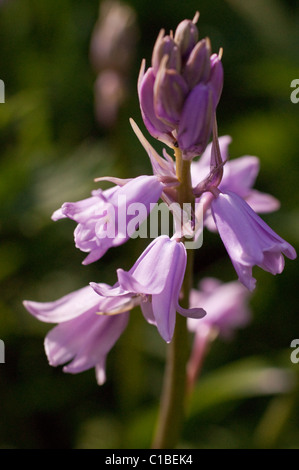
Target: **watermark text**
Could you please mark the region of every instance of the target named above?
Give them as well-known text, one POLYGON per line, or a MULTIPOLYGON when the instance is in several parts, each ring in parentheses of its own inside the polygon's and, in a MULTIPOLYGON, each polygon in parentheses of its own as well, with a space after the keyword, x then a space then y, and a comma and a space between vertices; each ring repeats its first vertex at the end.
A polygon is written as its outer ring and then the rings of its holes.
POLYGON ((5 103, 5 86, 4 81, 0 79, 0 103, 5 103))
POLYGON ((0 339, 0 364, 3 363, 5 363, 5 346, 4 341, 0 339))
POLYGON ((292 103, 297 104, 299 101, 299 79, 293 79, 290 85, 291 88, 295 88, 291 93, 290 98, 292 103))
POLYGON ((291 342, 290 346, 291 348, 295 348, 291 353, 290 358, 292 363, 296 364, 299 363, 299 339, 293 339, 291 342))

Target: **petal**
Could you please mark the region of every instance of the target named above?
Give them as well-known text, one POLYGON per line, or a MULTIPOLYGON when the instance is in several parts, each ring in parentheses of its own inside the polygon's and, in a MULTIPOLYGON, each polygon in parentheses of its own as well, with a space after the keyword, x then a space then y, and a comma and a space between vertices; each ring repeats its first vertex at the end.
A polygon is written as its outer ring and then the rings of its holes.
POLYGON ((101 361, 98 362, 95 367, 96 377, 96 378, 98 385, 102 385, 105 383, 106 379, 106 372, 105 368, 106 362, 106 358, 101 361))
POLYGON ((177 312, 186 317, 195 319, 199 319, 203 318, 206 314, 206 311, 202 308, 198 307, 190 308, 184 308, 179 305, 177 305, 177 312))
MULTIPOLYGON (((100 259, 106 253, 109 248, 110 247, 106 245, 96 249, 92 248, 90 253, 89 254, 82 262, 83 265, 87 265, 92 263, 100 259)), ((86 251, 82 249, 82 245, 80 248, 79 246, 77 247, 81 249, 81 251, 86 251)), ((88 251, 88 250, 89 249, 85 250, 88 251)))
POLYGON ((133 179, 128 183, 119 189, 108 201, 116 207, 119 207, 121 202, 124 208, 126 208, 132 203, 138 202, 143 204, 146 208, 149 213, 151 203, 156 203, 162 194, 163 186, 155 175, 148 176, 146 175, 142 175, 133 179))
POLYGON ((152 306, 152 302, 147 299, 147 300, 141 302, 140 306, 144 317, 149 324, 152 324, 156 326, 156 321, 153 312, 152 306))
POLYGON ((242 197, 246 196, 253 185, 255 181, 259 171, 259 158, 252 156, 245 156, 230 161, 225 164, 223 171, 223 176, 219 189, 224 192, 228 191, 227 190, 235 193, 242 197))
POLYGON ((155 318, 158 330, 162 337, 166 342, 170 342, 173 336, 177 311, 182 309, 178 304, 178 300, 184 278, 187 259, 186 249, 183 244, 184 243, 172 241, 174 249, 172 253, 172 263, 169 269, 165 285, 163 290, 161 293, 152 296, 152 306, 154 318, 155 318))
POLYGON ((169 239, 169 238, 166 234, 156 238, 145 250, 128 273, 119 268, 117 271, 118 280, 121 287, 127 291, 143 294, 158 294, 162 292, 166 283, 173 261, 173 257, 177 246, 177 242, 169 239))
POLYGON ((49 332, 45 340, 45 348, 47 356, 51 365, 55 366, 63 364, 69 361, 72 361, 63 368, 64 372, 74 373, 78 373, 93 367, 97 366, 98 379, 101 384, 104 378, 103 370, 105 365, 106 356, 126 327, 128 322, 129 314, 118 315, 114 317, 99 317, 98 315, 87 313, 75 319, 62 323, 49 332))
POLYGON ((62 208, 60 208, 54 212, 51 217, 52 220, 55 221, 59 220, 63 218, 64 218, 68 217, 63 213, 62 208))
POLYGON ((255 190, 251 190, 249 194, 246 197, 246 201, 253 210, 258 213, 266 213, 278 210, 280 207, 280 203, 276 198, 271 195, 255 190))
POLYGON ((141 297, 134 295, 123 290, 118 284, 118 283, 111 287, 105 284, 90 283, 90 285, 99 296, 99 304, 97 314, 112 315, 119 314, 132 309, 141 302, 141 297))
POLYGON ((25 301, 23 302, 26 309, 33 315, 41 321, 52 323, 58 323, 67 321, 78 317, 88 311, 94 311, 98 308, 99 298, 90 286, 88 286, 73 292, 53 302, 41 302, 25 301))

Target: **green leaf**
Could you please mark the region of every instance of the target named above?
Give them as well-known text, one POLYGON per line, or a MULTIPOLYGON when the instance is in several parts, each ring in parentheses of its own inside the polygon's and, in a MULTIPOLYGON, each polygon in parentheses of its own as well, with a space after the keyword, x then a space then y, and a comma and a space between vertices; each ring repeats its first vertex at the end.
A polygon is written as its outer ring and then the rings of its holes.
POLYGON ((246 358, 218 369, 203 377, 195 388, 191 401, 190 412, 191 415, 199 413, 220 404, 234 400, 242 399, 259 396, 281 394, 289 392, 293 387, 295 380, 291 371, 271 365, 261 358, 246 358))

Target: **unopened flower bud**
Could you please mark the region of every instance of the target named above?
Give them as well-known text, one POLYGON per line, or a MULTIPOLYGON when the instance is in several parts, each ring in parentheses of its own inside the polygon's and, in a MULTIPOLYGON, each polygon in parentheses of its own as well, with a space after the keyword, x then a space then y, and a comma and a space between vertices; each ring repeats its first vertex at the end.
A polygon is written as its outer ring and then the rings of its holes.
POLYGON ((167 124, 175 127, 179 122, 184 102, 188 92, 188 87, 182 76, 173 69, 167 69, 166 66, 167 57, 166 56, 164 61, 163 61, 157 74, 154 86, 154 108, 157 117, 167 124))
POLYGON ((178 46, 173 39, 169 36, 164 36, 164 30, 161 31, 157 39, 153 50, 152 59, 152 66, 156 74, 157 73, 163 57, 167 56, 166 68, 168 68, 177 70, 179 73, 181 65, 181 54, 178 46))
POLYGON ((92 34, 90 49, 90 59, 95 70, 99 72, 105 69, 111 69, 119 71, 121 73, 126 73, 132 62, 133 56, 133 51, 137 40, 138 30, 137 32, 136 13, 132 7, 122 2, 111 0, 105 0, 100 3, 99 17, 92 34))
POLYGON ((215 96, 215 105, 216 107, 218 103, 222 92, 223 84, 223 67, 219 55, 215 54, 213 54, 210 59, 211 65, 211 71, 209 81, 213 89, 215 96))
POLYGON ((194 88, 199 82, 207 82, 210 75, 211 66, 210 62, 211 48, 210 42, 208 39, 204 39, 198 42, 191 52, 189 56, 185 66, 182 74, 188 85, 190 89, 194 88))
POLYGON ((164 142, 168 145, 172 146, 175 140, 171 134, 173 127, 166 124, 160 119, 156 115, 154 107, 154 91, 155 77, 153 68, 151 66, 147 71, 140 80, 138 89, 140 106, 142 114, 143 120, 148 130, 153 137, 164 142))
POLYGON ((193 21, 185 19, 177 27, 174 38, 175 42, 179 45, 183 59, 186 59, 198 40, 198 31, 197 27, 193 21))
POLYGON ((201 154, 207 146, 212 128, 215 105, 214 101, 215 101, 213 90, 209 84, 205 84, 199 83, 189 94, 184 105, 178 129, 178 142, 179 146, 183 152, 183 158, 189 160, 201 154))

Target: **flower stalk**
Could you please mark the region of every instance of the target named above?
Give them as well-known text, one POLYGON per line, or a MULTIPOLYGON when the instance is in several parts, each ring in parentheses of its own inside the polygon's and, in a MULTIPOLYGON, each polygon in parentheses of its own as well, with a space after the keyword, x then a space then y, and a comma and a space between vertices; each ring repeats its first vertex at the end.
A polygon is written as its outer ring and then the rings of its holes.
MULTIPOLYGON (((187 362, 190 355, 190 351, 189 334, 187 328, 187 319, 178 314, 177 316, 175 329, 172 341, 167 347, 167 352, 166 363, 163 386, 160 403, 160 408, 155 435, 153 441, 152 448, 159 449, 167 449, 175 448, 178 442, 183 424, 185 409, 186 388, 187 384, 186 377, 186 372, 187 362)), ((178 188, 178 200, 181 206, 187 202, 194 206, 194 197, 192 191, 190 167, 190 161, 182 159, 182 155, 179 148, 175 148, 176 166, 176 171, 177 177, 181 184, 178 188)), ((193 282, 193 270, 194 250, 187 250, 187 262, 184 280, 182 286, 180 303, 185 308, 189 308, 189 297, 193 282)))

